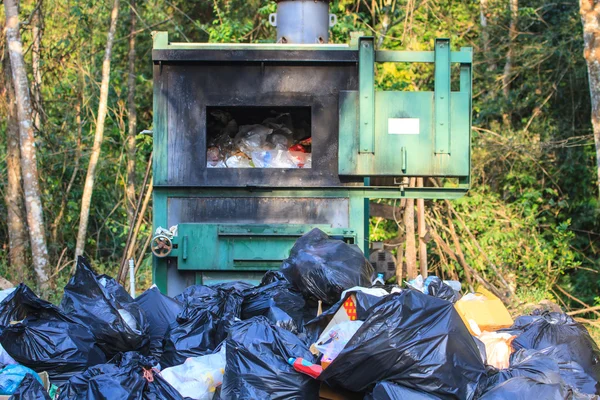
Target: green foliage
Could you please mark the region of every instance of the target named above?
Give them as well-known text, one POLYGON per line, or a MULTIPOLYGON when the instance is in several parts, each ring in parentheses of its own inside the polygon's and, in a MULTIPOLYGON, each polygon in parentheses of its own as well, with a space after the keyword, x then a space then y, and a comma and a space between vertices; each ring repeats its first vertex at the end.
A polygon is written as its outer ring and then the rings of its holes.
MULTIPOLYGON (((548 292, 561 276, 567 271, 579 265, 573 252, 568 245, 575 235, 568 229, 568 222, 541 228, 535 213, 532 213, 528 203, 504 203, 500 197, 483 186, 475 188, 468 196, 456 201, 455 208, 464 218, 471 231, 477 238, 488 258, 506 274, 505 278, 515 283, 517 288, 524 290, 540 290, 548 292)), ((492 274, 482 257, 473 257, 467 253, 467 261, 479 270, 492 274)), ((458 229, 459 236, 467 237, 468 233, 458 229)))

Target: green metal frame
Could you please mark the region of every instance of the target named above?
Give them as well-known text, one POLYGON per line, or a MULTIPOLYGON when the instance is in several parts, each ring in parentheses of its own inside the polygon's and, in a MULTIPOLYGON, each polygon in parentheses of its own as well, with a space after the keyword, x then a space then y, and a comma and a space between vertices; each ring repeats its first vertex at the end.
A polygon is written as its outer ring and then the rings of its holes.
MULTIPOLYGON (((457 188, 465 192, 469 189, 470 173, 471 83, 472 49, 464 48, 459 52, 451 52, 449 39, 436 39, 434 52, 375 52, 373 37, 364 37, 359 39, 359 91, 341 92, 339 113, 340 121, 339 175, 370 176, 391 176, 458 177, 459 181, 457 188), (418 62, 433 63, 435 67, 434 92, 376 91, 374 83, 374 62, 418 62), (388 124, 392 121, 417 120, 419 130, 410 134, 391 134, 388 124), (452 62, 460 64, 460 91, 451 92, 451 66, 452 62)), ((446 192, 446 187, 427 192, 431 195, 437 191, 446 192)))
MULTIPOLYGON (((434 51, 417 52, 399 51, 375 51, 373 38, 363 37, 351 45, 218 44, 196 43, 170 43, 166 32, 156 32, 154 36, 154 50, 182 51, 185 55, 185 50, 229 51, 242 50, 302 51, 331 50, 356 54, 359 67, 359 90, 355 92, 342 92, 340 96, 340 174, 364 176, 364 186, 307 188, 287 187, 250 189, 246 188, 172 187, 167 184, 168 171, 167 154, 168 146, 167 79, 160 79, 154 86, 154 158, 153 227, 168 227, 168 203, 170 198, 201 197, 222 197, 341 198, 348 199, 348 228, 338 228, 309 224, 294 225, 195 224, 181 223, 174 242, 177 246, 169 257, 177 257, 178 269, 196 271, 196 282, 200 284, 206 271, 236 278, 241 273, 247 274, 279 266, 298 237, 317 226, 329 234, 354 243, 368 254, 369 222, 369 200, 379 198, 398 199, 402 198, 455 199, 464 195, 470 186, 470 150, 471 78, 472 52, 468 48, 452 53, 447 40, 437 40, 434 51), (374 91, 375 64, 384 62, 435 63, 435 92, 384 92, 374 91), (427 139, 431 154, 415 152, 417 143, 408 138, 403 142, 389 142, 381 121, 387 121, 399 107, 408 112, 414 108, 423 107, 436 110, 427 118, 431 133, 427 139), (372 186, 370 177, 381 176, 451 176, 459 178, 458 184, 448 184, 442 188, 411 188, 404 186, 372 186), (452 63, 460 63, 460 92, 450 92, 450 67, 452 63), (429 169, 425 171, 414 164, 419 157, 427 161, 429 169), (454 136, 456 129, 463 133, 454 136)), ((162 292, 167 291, 167 259, 155 258, 153 264, 154 281, 162 292)), ((159 62, 154 66, 160 71, 163 63, 159 62)), ((307 58, 306 62, 320 61, 307 58)))

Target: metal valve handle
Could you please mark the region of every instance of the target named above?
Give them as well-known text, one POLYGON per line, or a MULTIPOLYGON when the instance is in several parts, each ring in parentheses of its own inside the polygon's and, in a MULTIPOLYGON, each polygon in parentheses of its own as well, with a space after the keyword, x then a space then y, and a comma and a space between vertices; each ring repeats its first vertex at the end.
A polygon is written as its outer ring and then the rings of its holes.
POLYGON ((169 255, 173 249, 173 242, 168 236, 160 234, 152 238, 151 245, 151 250, 154 255, 159 258, 163 258, 169 255))

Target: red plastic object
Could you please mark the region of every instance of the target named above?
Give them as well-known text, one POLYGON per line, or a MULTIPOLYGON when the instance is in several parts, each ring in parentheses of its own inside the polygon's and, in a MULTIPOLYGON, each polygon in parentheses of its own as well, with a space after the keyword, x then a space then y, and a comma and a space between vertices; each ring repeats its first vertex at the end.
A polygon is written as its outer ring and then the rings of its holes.
POLYGON ((319 377, 324 369, 320 365, 314 364, 299 357, 297 358, 290 358, 288 361, 289 364, 292 365, 295 370, 299 372, 310 376, 315 379, 319 377))
POLYGON ((289 151, 293 151, 305 153, 307 152, 305 148, 300 144, 295 144, 289 148, 289 151))

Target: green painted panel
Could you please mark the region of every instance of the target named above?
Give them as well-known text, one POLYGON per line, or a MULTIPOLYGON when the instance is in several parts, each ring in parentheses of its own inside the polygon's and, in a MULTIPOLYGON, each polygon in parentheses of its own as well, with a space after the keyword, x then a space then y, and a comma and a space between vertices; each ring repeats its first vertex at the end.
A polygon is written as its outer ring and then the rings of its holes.
POLYGON ((234 270, 248 271, 255 270, 262 271, 272 268, 278 268, 283 260, 288 257, 291 249, 297 239, 304 234, 317 227, 332 236, 347 239, 352 241, 356 240, 356 235, 353 230, 346 228, 331 228, 326 225, 227 225, 192 223, 185 223, 178 226, 178 236, 173 239, 173 243, 178 247, 171 252, 170 257, 176 257, 178 269, 185 270, 201 270, 205 271, 234 270))
POLYGON ((376 92, 375 135, 375 152, 371 154, 361 154, 357 151, 359 143, 359 133, 357 126, 358 91, 347 91, 340 94, 340 122, 339 171, 341 175, 376 176, 468 176, 470 164, 470 94, 461 92, 452 92, 450 96, 450 112, 453 117, 450 122, 450 154, 435 154, 435 135, 433 114, 434 92, 376 92), (400 119, 400 124, 407 122, 414 127, 414 120, 418 120, 418 133, 390 134, 390 119, 400 119))

